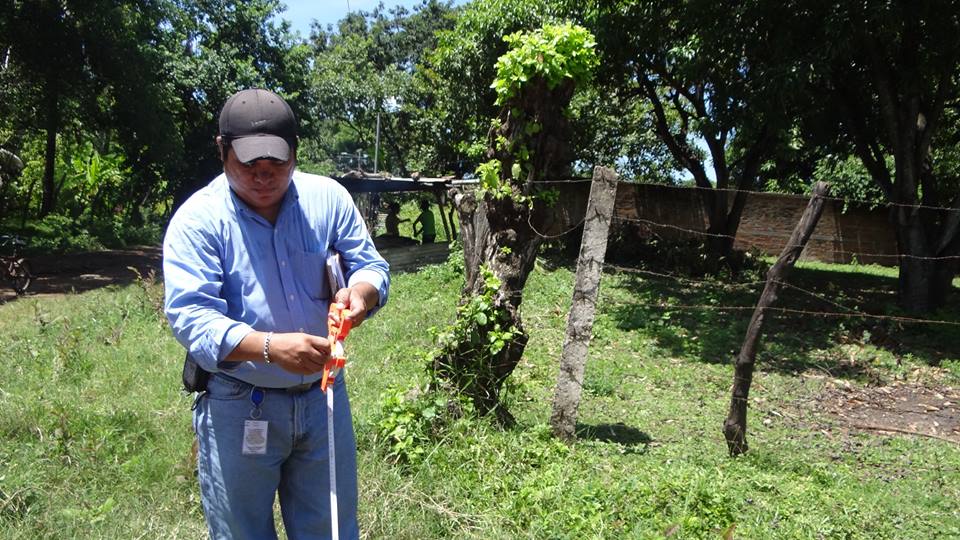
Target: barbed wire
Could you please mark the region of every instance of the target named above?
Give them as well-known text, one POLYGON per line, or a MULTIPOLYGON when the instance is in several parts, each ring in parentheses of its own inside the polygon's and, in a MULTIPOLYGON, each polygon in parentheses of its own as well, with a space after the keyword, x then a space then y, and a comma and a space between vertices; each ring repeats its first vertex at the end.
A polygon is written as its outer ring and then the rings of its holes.
MULTIPOLYGON (((893 208, 900 207, 914 209, 920 209, 937 210, 951 212, 960 212, 960 207, 952 206, 948 207, 920 204, 901 203, 848 197, 837 197, 828 195, 820 197, 825 200, 839 202, 846 204, 855 203, 880 208, 893 208)), ((681 186, 669 184, 658 184, 623 181, 622 183, 627 183, 635 185, 660 187, 677 190, 691 190, 727 193, 744 193, 750 195, 773 197, 781 196, 804 197, 809 198, 809 194, 800 194, 769 192, 732 188, 705 187, 694 185, 681 186)), ((567 184, 592 182, 592 179, 580 178, 565 180, 543 180, 533 181, 534 184, 567 184)))
MULTIPOLYGON (((670 229, 688 234, 708 237, 730 239, 735 241, 738 237, 734 235, 697 230, 670 224, 662 223, 642 218, 629 218, 615 215, 612 221, 640 223, 654 227, 670 229)), ((895 259, 905 258, 906 259, 935 261, 952 260, 960 260, 960 255, 930 256, 922 256, 907 254, 892 254, 874 253, 836 249, 830 249, 833 254, 850 255, 859 258, 871 257, 880 259, 884 258, 895 259)), ((774 233, 765 235, 774 238, 785 238, 789 239, 791 235, 774 233)), ((782 248, 793 247, 806 247, 799 244, 785 244, 782 248)))
POLYGON ((586 221, 586 212, 583 217, 579 222, 563 232, 555 235, 547 235, 538 231, 531 221, 532 217, 532 212, 528 212, 527 221, 529 227, 536 235, 544 239, 551 240, 562 237, 574 231, 586 221))
MULTIPOLYGON (((846 311, 846 313, 824 312, 775 307, 769 307, 763 309, 788 313, 810 314, 822 316, 837 317, 845 316, 855 318, 886 319, 901 322, 953 325, 960 326, 957 322, 873 314, 867 313, 831 300, 818 293, 787 282, 781 279, 774 280, 782 286, 812 297, 835 307, 846 311)), ((707 281, 640 269, 633 269, 626 267, 604 263, 604 268, 613 268, 619 271, 634 273, 668 279, 678 282, 710 287, 720 287, 733 290, 738 289, 750 289, 762 284, 766 284, 766 281, 753 281, 735 285, 725 284, 718 284, 707 281)), ((750 309, 755 310, 757 306, 729 306, 699 305, 697 306, 681 306, 686 308, 702 307, 713 310, 735 310, 740 311, 750 309)), ((665 308, 672 308, 674 305, 663 303, 658 304, 628 303, 618 303, 622 305, 655 305, 665 308)))
MULTIPOLYGON (((856 203, 875 207, 890 208, 895 208, 899 207, 915 209, 941 210, 951 212, 960 212, 960 207, 948 207, 919 204, 901 203, 886 201, 875 201, 868 199, 863 199, 831 196, 825 195, 820 198, 828 201, 841 202, 845 204, 856 203)), ((751 190, 741 190, 734 188, 709 188, 698 186, 682 186, 664 185, 667 187, 675 189, 691 189, 730 193, 745 193, 751 195, 771 197, 782 196, 808 197, 812 196, 808 194, 792 194, 772 192, 767 192, 751 190)), ((658 184, 643 184, 646 185, 660 185, 658 184)))
POLYGON ((673 280, 678 282, 698 285, 708 288, 722 288, 730 290, 745 289, 749 289, 767 283, 763 280, 735 284, 723 283, 717 283, 713 281, 699 280, 682 276, 637 268, 634 268, 603 262, 604 268, 611 268, 623 273, 632 273, 673 280))
MULTIPOLYGON (((718 283, 712 280, 700 280, 672 274, 657 272, 644 269, 627 267, 604 262, 604 268, 610 268, 619 272, 639 274, 657 278, 669 279, 677 282, 701 286, 705 288, 721 288, 732 291, 740 289, 754 292, 758 286, 767 284, 765 280, 754 281, 734 284, 724 283, 718 283)), ((845 310, 854 311, 853 308, 837 303, 816 292, 794 285, 783 280, 779 279, 775 281, 784 287, 793 289, 845 310)), ((877 292, 870 289, 845 289, 863 293, 870 292, 877 292)))
MULTIPOLYGON (((960 322, 915 318, 900 316, 872 314, 859 311, 847 313, 805 310, 772 306, 763 308, 763 311, 795 314, 833 318, 845 318, 849 319, 858 318, 882 320, 889 320, 903 323, 954 326, 960 327, 960 322)), ((669 310, 739 311, 755 311, 758 306, 722 306, 702 304, 668 304, 663 302, 657 303, 635 302, 612 302, 612 305, 634 307, 645 307, 669 310)))
POLYGON ((812 297, 836 307, 856 313, 856 309, 848 307, 833 301, 817 293, 792 284, 782 280, 776 280, 777 283, 786 288, 792 289, 812 297))
MULTIPOLYGON (((643 274, 672 280, 681 283, 685 283, 705 287, 710 287, 714 288, 718 287, 729 290, 746 289, 754 289, 759 285, 766 285, 767 282, 764 280, 733 284, 718 283, 651 271, 640 269, 632 269, 625 267, 605 263, 604 268, 613 268, 619 271, 643 274)), ((851 308, 833 301, 813 291, 805 289, 777 278, 774 282, 786 288, 792 289, 844 310, 855 311, 851 308)))

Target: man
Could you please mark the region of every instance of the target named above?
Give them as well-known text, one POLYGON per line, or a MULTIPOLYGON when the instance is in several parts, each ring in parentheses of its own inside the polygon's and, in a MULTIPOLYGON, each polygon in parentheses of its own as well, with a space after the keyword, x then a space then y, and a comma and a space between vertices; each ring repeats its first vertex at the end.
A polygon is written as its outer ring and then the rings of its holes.
MULTIPOLYGON (((165 309, 175 336, 202 368, 211 373, 206 391, 197 398, 193 423, 198 439, 198 468, 203 506, 211 538, 277 538, 273 522, 273 501, 278 493, 284 526, 289 539, 331 537, 330 488, 326 401, 318 382, 332 349, 326 337, 330 297, 344 304, 354 327, 386 303, 389 283, 388 266, 375 250, 361 216, 345 189, 331 179, 296 171, 297 124, 292 110, 278 95, 263 89, 239 91, 226 102, 220 115, 217 142, 225 172, 189 198, 171 219, 164 242, 165 309), (330 292, 324 272, 327 250, 339 253, 346 268, 347 287, 330 292)), ((336 489, 340 538, 358 538, 355 441, 346 390, 341 376, 333 384, 336 489)))

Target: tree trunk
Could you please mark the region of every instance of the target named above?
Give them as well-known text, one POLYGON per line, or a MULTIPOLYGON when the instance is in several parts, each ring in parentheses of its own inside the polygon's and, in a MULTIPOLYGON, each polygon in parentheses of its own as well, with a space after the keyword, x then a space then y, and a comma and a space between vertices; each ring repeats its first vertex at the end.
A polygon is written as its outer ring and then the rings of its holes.
POLYGON ((456 321, 450 332, 440 337, 441 350, 433 361, 433 383, 449 387, 472 401, 480 415, 494 413, 500 425, 514 425, 514 418, 499 400, 503 384, 519 362, 528 340, 520 315, 523 289, 544 238, 538 231, 543 225, 543 214, 534 210, 531 203, 539 189, 537 182, 547 179, 555 180, 568 177, 572 158, 568 142, 569 124, 565 114, 576 86, 571 78, 552 86, 540 76, 525 83, 522 91, 502 107, 497 124, 490 128, 487 158, 498 161, 500 172, 497 187, 469 192, 453 192, 453 199, 460 215, 466 277, 456 321))
POLYGON ((829 185, 819 181, 814 187, 812 196, 801 218, 775 264, 767 271, 767 281, 747 329, 745 338, 735 363, 735 372, 729 411, 723 426, 723 431, 730 455, 735 457, 749 450, 746 438, 747 422, 747 408, 749 393, 766 312, 776 301, 784 279, 801 255, 821 216, 826 196, 829 194, 829 185))
POLYGON ((519 312, 524 285, 533 268, 542 239, 528 224, 530 209, 507 198, 497 199, 486 193, 479 200, 474 192, 454 192, 453 199, 459 211, 466 269, 466 282, 461 295, 461 307, 486 292, 487 280, 480 268, 485 268, 499 280, 499 286, 492 296, 490 315, 485 321, 464 320, 464 313, 458 313, 457 323, 467 328, 470 337, 450 344, 434 359, 433 368, 436 375, 470 400, 480 415, 494 413, 500 425, 509 426, 515 422, 512 416, 500 403, 500 393, 504 382, 518 364, 528 340, 519 312), (493 352, 489 346, 492 334, 513 328, 514 336, 501 350, 493 352))
POLYGON ((734 251, 735 239, 746 203, 747 193, 743 191, 736 191, 732 205, 727 209, 727 193, 716 193, 716 198, 710 199, 723 201, 722 205, 704 203, 708 211, 708 222, 706 248, 711 259, 706 269, 710 273, 715 273, 725 267, 734 272, 739 272, 742 266, 740 258, 734 251))
MULTIPOLYGON (((899 263, 898 296, 902 308, 909 312, 917 314, 928 313, 944 306, 952 290, 952 281, 957 272, 956 261, 949 259, 938 258, 956 254, 956 250, 944 250, 939 253, 929 248, 928 236, 919 219, 913 219, 906 223, 897 223, 896 229, 898 250, 901 255, 899 263)), ((903 209, 906 213, 910 209, 903 209)))
POLYGON ((56 194, 57 190, 55 180, 56 148, 56 140, 59 127, 59 121, 58 94, 55 83, 48 81, 45 99, 46 109, 46 140, 42 200, 40 212, 40 218, 44 217, 53 211, 56 205, 56 194))
POLYGON ((898 148, 896 159, 895 205, 891 211, 899 254, 898 300, 904 310, 918 315, 931 312, 945 305, 951 289, 951 282, 956 273, 956 261, 947 257, 958 254, 957 211, 923 207, 936 206, 937 200, 931 193, 925 192, 920 187, 931 189, 934 183, 925 167, 924 160, 914 153, 898 148))

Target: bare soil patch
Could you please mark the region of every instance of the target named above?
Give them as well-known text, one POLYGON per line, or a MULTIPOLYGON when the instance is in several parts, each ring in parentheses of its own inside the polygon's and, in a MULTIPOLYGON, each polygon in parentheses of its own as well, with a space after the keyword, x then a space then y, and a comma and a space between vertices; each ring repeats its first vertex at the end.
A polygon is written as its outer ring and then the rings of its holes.
MULTIPOLYGON (((57 255, 47 255, 28 257, 35 276, 25 296, 19 298, 28 298, 32 296, 51 295, 83 292, 111 285, 125 285, 135 282, 139 276, 148 276, 152 271, 159 276, 162 259, 162 249, 158 246, 144 246, 121 250, 113 250, 57 255)), ((5 302, 12 301, 18 298, 8 284, 0 283, 0 301, 5 302)))
POLYGON ((820 412, 838 423, 838 427, 852 430, 896 434, 904 434, 934 438, 960 444, 960 389, 949 386, 923 385, 913 382, 895 382, 886 386, 858 387, 840 380, 839 384, 829 385, 813 402, 820 412))

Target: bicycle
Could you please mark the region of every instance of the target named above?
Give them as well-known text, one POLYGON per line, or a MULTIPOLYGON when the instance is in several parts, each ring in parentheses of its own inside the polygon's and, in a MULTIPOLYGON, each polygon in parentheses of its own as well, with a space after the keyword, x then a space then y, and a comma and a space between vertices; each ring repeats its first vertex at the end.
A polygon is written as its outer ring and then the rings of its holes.
POLYGON ((21 237, 10 235, 0 235, 0 249, 13 251, 11 256, 0 256, 0 269, 2 269, 3 277, 13 288, 17 295, 24 295, 33 278, 32 268, 28 260, 20 255, 20 249, 27 244, 21 237))

